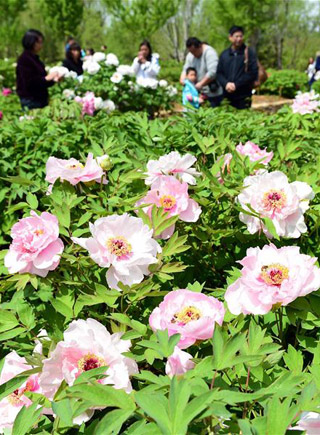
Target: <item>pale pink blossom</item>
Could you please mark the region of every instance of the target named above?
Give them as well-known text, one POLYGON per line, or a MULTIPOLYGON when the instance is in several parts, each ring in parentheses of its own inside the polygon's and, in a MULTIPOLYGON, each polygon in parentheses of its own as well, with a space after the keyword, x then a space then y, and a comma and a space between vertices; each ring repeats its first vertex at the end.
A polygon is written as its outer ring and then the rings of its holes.
POLYGON ((128 286, 139 283, 144 279, 144 276, 149 275, 149 265, 157 263, 156 255, 161 251, 161 247, 152 237, 153 231, 139 218, 130 216, 126 213, 122 215, 114 215, 98 219, 92 225, 90 222, 90 230, 93 237, 85 238, 80 238, 72 237, 73 241, 89 251, 90 258, 101 267, 108 268, 106 276, 108 284, 110 288, 120 290, 118 286, 119 281, 128 286))
MULTIPOLYGON (((307 183, 297 181, 290 183, 284 173, 277 171, 269 173, 265 171, 256 175, 244 178, 244 189, 237 198, 242 208, 249 213, 252 213, 252 209, 262 217, 267 217, 271 219, 279 236, 297 238, 308 230, 304 220, 304 213, 309 207, 309 200, 313 199, 314 193, 312 189, 307 183)), ((241 212, 239 217, 247 226, 248 231, 252 234, 262 230, 268 237, 272 237, 261 220, 257 217, 241 212)))
POLYGON ((316 95, 314 91, 310 91, 312 92, 298 93, 296 96, 292 105, 292 109, 293 113, 298 113, 303 115, 306 114, 311 114, 315 112, 318 112, 320 108, 320 101, 316 99, 320 96, 316 95))
POLYGON ((11 232, 12 242, 5 257, 4 262, 10 273, 28 273, 37 275, 43 277, 47 276, 48 272, 57 269, 64 246, 62 241, 59 237, 59 228, 58 219, 52 214, 45 212, 38 215, 32 210, 29 217, 21 219, 12 227, 11 232))
POLYGON ((241 277, 228 287, 225 295, 225 299, 232 314, 265 314, 269 312, 274 305, 282 305, 286 306, 297 298, 304 296, 320 288, 320 269, 315 265, 317 258, 311 257, 300 253, 300 248, 296 246, 290 246, 278 248, 272 244, 266 245, 262 248, 248 248, 246 256, 239 262, 243 267, 241 271, 241 277))
MULTIPOLYGON (((41 393, 38 380, 39 376, 36 374, 30 376, 21 386, 0 401, 0 432, 3 433, 4 429, 12 429, 16 417, 23 406, 29 407, 32 403, 32 402, 24 393, 28 391, 41 393)), ((34 368, 27 364, 25 358, 21 357, 14 351, 6 356, 3 368, 2 369, 0 377, 0 385, 1 385, 25 371, 34 368)))
MULTIPOLYGON (((201 214, 201 208, 198 203, 189 197, 188 190, 188 184, 184 182, 181 182, 173 176, 162 176, 155 181, 151 186, 151 189, 143 199, 139 200, 136 204, 136 206, 140 206, 144 204, 152 204, 145 208, 147 213, 151 218, 153 203, 158 207, 163 207, 164 211, 168 213, 168 216, 174 216, 178 215, 180 220, 187 222, 196 222, 201 214)), ((165 239, 171 237, 175 228, 174 224, 161 233, 160 237, 165 239)))
POLYGON ((182 350, 176 345, 173 354, 168 358, 165 369, 168 376, 171 377, 175 375, 182 375, 188 371, 194 368, 195 364, 192 360, 192 355, 182 350))
POLYGON ((9 88, 3 88, 2 93, 3 96, 7 96, 11 94, 12 94, 12 90, 9 88))
MULTIPOLYGON (((122 389, 128 393, 132 391, 130 376, 134 374, 138 373, 138 367, 134 360, 123 355, 124 352, 128 352, 131 346, 130 340, 121 340, 122 333, 118 333, 110 334, 103 324, 91 318, 84 320, 76 320, 72 322, 64 333, 64 339, 58 343, 56 347, 43 362, 43 368, 39 379, 39 383, 43 393, 51 401, 63 380, 71 387, 75 380, 83 373, 93 369, 105 366, 104 378, 98 381, 100 384, 113 386, 116 389, 122 389)), ((81 424, 81 422, 86 421, 93 415, 93 410, 89 410, 80 416, 74 423, 81 424)))
POLYGON ((85 96, 81 98, 82 97, 76 96, 74 99, 76 102, 81 104, 82 106, 82 117, 86 114, 90 116, 93 116, 95 111, 103 108, 104 103, 101 97, 95 97, 95 94, 92 92, 86 92, 85 96))
POLYGON ((320 433, 320 414, 316 412, 303 412, 301 415, 300 419, 297 423, 297 426, 291 428, 295 430, 305 431, 305 435, 319 435, 320 433))
POLYGON ((182 156, 176 151, 174 151, 162 156, 157 160, 150 160, 147 164, 147 177, 145 181, 146 184, 149 185, 153 184, 158 178, 164 175, 172 175, 178 177, 182 181, 192 185, 196 184, 196 177, 200 176, 200 173, 196 171, 197 170, 191 166, 196 162, 197 158, 188 153, 182 156))
POLYGON ((86 182, 95 181, 101 183, 108 184, 103 170, 91 153, 89 153, 85 165, 84 165, 77 160, 73 158, 67 160, 54 157, 49 157, 49 158, 46 164, 46 180, 53 185, 57 179, 68 181, 70 184, 75 185, 81 182, 88 183, 86 182))
POLYGON ((248 156, 251 162, 255 162, 259 161, 262 164, 266 165, 270 162, 273 157, 273 152, 268 152, 265 148, 261 149, 259 146, 254 143, 250 141, 247 141, 244 145, 241 143, 236 146, 236 149, 239 154, 246 156, 248 156))
POLYGON ((204 294, 183 289, 169 292, 159 306, 155 308, 149 318, 149 323, 153 331, 167 329, 169 336, 179 333, 181 336, 178 346, 181 350, 192 345, 198 340, 205 340, 211 338, 213 335, 215 323, 222 325, 225 312, 223 304, 216 298, 204 294))

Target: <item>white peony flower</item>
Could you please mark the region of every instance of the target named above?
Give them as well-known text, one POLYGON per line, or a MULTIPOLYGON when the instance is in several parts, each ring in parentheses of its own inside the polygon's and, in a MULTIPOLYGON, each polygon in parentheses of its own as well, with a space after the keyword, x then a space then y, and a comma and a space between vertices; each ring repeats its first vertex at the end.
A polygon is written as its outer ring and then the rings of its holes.
POLYGON ((117 68, 117 72, 123 75, 132 76, 134 76, 134 72, 132 67, 129 65, 119 65, 117 68))
POLYGON ((110 80, 114 83, 120 83, 122 81, 123 77, 122 73, 116 72, 111 76, 110 80))
POLYGON ((119 65, 119 61, 116 55, 112 53, 108 53, 110 54, 107 54, 105 64, 108 66, 117 66, 119 65))
POLYGON ((176 95, 177 95, 178 91, 177 88, 171 85, 170 84, 167 88, 168 93, 170 97, 172 97, 176 95))
POLYGON ((162 79, 162 80, 159 81, 159 86, 161 87, 165 87, 165 88, 168 86, 168 82, 167 81, 162 79))
POLYGON ((69 70, 65 67, 61 66, 55 66, 51 68, 50 68, 49 72, 50 74, 54 73, 58 73, 59 77, 64 77, 68 75, 69 74, 69 70))
POLYGON ((90 59, 89 59, 83 63, 83 70, 88 72, 90 75, 94 75, 95 74, 99 71, 101 67, 99 63, 90 59))
POLYGON ((64 90, 63 91, 63 96, 68 99, 71 99, 75 97, 75 93, 74 90, 70 89, 66 89, 64 90))
POLYGON ((150 78, 146 78, 138 77, 136 81, 138 85, 145 88, 156 89, 158 85, 158 81, 156 79, 150 78))
POLYGON ((114 102, 112 100, 108 99, 109 100, 105 100, 103 103, 102 109, 106 110, 107 113, 109 113, 115 110, 116 107, 114 102))
POLYGON ((104 60, 105 60, 106 56, 105 53, 101 52, 97 52, 93 54, 92 59, 92 60, 96 62, 100 62, 104 60))

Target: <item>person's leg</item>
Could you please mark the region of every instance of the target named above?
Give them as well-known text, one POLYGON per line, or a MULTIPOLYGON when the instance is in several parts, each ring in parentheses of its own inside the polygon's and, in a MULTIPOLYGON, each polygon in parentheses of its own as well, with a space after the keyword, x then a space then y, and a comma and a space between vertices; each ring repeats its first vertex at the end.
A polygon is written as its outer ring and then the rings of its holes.
POLYGON ((234 100, 230 100, 230 104, 234 107, 240 110, 247 109, 251 107, 252 100, 251 97, 245 97, 243 98, 234 100))
POLYGON ((223 99, 223 95, 215 97, 209 97, 207 98, 212 108, 218 107, 221 103, 223 99))
POLYGON ((42 103, 32 100, 25 98, 20 98, 20 102, 23 110, 26 111, 26 110, 30 110, 38 108, 40 108, 44 107, 42 103))

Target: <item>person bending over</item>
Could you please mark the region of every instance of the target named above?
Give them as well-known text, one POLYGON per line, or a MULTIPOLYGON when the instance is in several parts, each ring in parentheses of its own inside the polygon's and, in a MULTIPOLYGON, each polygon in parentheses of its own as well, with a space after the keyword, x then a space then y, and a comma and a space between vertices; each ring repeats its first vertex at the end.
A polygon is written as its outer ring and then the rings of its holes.
POLYGON ((251 107, 251 101, 253 85, 258 76, 258 67, 256 55, 252 49, 247 47, 244 43, 244 31, 242 27, 238 26, 232 26, 229 31, 229 39, 232 45, 221 53, 217 71, 217 78, 224 90, 224 97, 228 99, 231 105, 239 109, 245 109, 251 107))
POLYGON ((148 40, 144 40, 140 45, 138 55, 134 60, 132 66, 134 72, 137 78, 156 78, 160 70, 159 59, 159 55, 152 53, 152 48, 148 40))
POLYGON ((222 97, 222 89, 216 81, 216 74, 218 62, 218 56, 215 50, 205 42, 201 42, 197 37, 190 37, 186 42, 186 46, 189 52, 186 59, 180 78, 180 83, 183 84, 186 77, 186 72, 189 67, 195 68, 196 69, 198 81, 195 86, 198 91, 201 91, 209 101, 212 107, 216 107, 220 104, 222 97))

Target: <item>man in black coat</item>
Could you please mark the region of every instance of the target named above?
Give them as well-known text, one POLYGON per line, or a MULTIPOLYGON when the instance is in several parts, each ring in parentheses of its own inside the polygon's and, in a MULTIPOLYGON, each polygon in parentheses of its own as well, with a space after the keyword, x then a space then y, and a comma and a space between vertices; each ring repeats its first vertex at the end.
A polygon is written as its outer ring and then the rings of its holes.
POLYGON ((244 31, 242 27, 238 26, 232 26, 229 32, 229 38, 231 45, 228 49, 224 50, 220 56, 217 71, 217 79, 224 90, 224 97, 228 99, 231 105, 239 109, 249 108, 251 105, 251 100, 253 85, 258 77, 258 70, 257 57, 253 50, 247 47, 244 43, 244 31))

